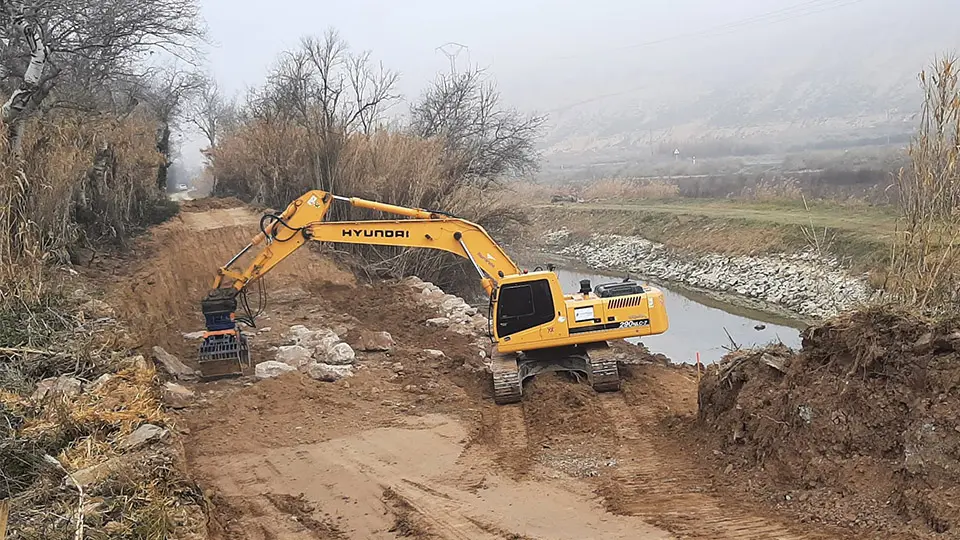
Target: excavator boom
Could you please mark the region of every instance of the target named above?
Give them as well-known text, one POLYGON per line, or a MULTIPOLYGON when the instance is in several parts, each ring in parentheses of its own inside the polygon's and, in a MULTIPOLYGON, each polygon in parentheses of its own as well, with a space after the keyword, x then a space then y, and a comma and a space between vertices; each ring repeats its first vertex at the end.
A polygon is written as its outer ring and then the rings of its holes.
POLYGON ((356 198, 339 197, 320 191, 311 191, 291 203, 285 211, 278 216, 266 215, 261 220, 262 231, 239 253, 219 271, 213 289, 221 288, 225 277, 232 280, 230 286, 238 291, 265 274, 308 241, 376 245, 438 249, 469 259, 478 271, 485 290, 490 294, 495 284, 508 275, 518 274, 522 271, 480 225, 444 214, 420 209, 412 209, 356 198), (346 201, 353 206, 409 217, 412 219, 322 222, 334 200, 346 201), (248 251, 264 242, 268 243, 247 267, 240 271, 231 269, 232 264, 248 251))

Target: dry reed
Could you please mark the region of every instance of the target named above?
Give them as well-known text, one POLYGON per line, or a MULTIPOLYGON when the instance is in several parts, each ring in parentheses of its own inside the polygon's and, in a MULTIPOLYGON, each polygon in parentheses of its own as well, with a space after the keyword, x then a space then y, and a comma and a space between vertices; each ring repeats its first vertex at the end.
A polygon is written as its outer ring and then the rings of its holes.
POLYGON ((948 56, 936 59, 931 67, 920 74, 920 83, 925 95, 919 131, 908 149, 912 165, 897 176, 901 215, 893 248, 887 289, 895 298, 923 309, 954 309, 958 300, 959 262, 957 249, 960 238, 960 162, 960 76, 957 57, 948 56))

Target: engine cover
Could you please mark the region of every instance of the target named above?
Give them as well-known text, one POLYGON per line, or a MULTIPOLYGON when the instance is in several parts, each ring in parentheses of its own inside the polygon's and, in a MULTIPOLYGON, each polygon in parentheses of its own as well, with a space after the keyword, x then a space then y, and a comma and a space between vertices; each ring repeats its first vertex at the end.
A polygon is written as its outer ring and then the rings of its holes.
POLYGON ((600 284, 595 287, 594 291, 597 296, 604 298, 626 296, 644 293, 644 289, 638 282, 632 281, 619 282, 600 284))

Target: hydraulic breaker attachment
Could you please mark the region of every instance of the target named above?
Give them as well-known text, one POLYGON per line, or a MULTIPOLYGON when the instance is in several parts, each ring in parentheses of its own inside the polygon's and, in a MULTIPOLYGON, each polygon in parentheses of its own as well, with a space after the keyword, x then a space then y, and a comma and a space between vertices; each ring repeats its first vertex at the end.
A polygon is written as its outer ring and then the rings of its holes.
POLYGON ((249 351, 246 337, 242 332, 235 319, 238 291, 232 288, 221 288, 211 291, 200 303, 205 320, 206 330, 200 349, 198 361, 202 379, 207 380, 241 376, 245 367, 249 367, 249 351))

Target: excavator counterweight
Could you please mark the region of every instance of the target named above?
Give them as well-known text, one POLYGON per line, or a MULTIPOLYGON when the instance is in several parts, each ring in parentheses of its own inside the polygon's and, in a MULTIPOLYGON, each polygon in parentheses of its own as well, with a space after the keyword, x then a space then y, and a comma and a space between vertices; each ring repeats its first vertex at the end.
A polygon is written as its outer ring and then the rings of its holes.
POLYGON ((201 303, 207 329, 200 351, 200 368, 204 379, 241 375, 250 362, 247 340, 238 323, 254 325, 255 314, 251 313, 245 297, 247 288, 309 241, 380 245, 443 250, 468 259, 479 274, 481 285, 490 297, 493 320, 491 338, 494 344, 490 363, 495 403, 514 403, 521 399, 524 380, 547 371, 564 371, 582 374, 597 392, 619 391, 620 379, 617 361, 611 355, 607 341, 660 334, 668 330, 668 320, 662 291, 631 281, 598 285, 593 291, 585 280, 576 294, 564 294, 555 271, 522 271, 480 225, 441 212, 403 207, 355 198, 340 197, 321 191, 310 191, 291 203, 281 214, 266 214, 261 220, 261 232, 217 273, 212 289, 201 303), (399 216, 406 219, 326 222, 324 216, 335 201, 399 216), (252 261, 241 270, 231 268, 244 255, 262 244, 252 261), (247 312, 237 318, 238 305, 247 312))

